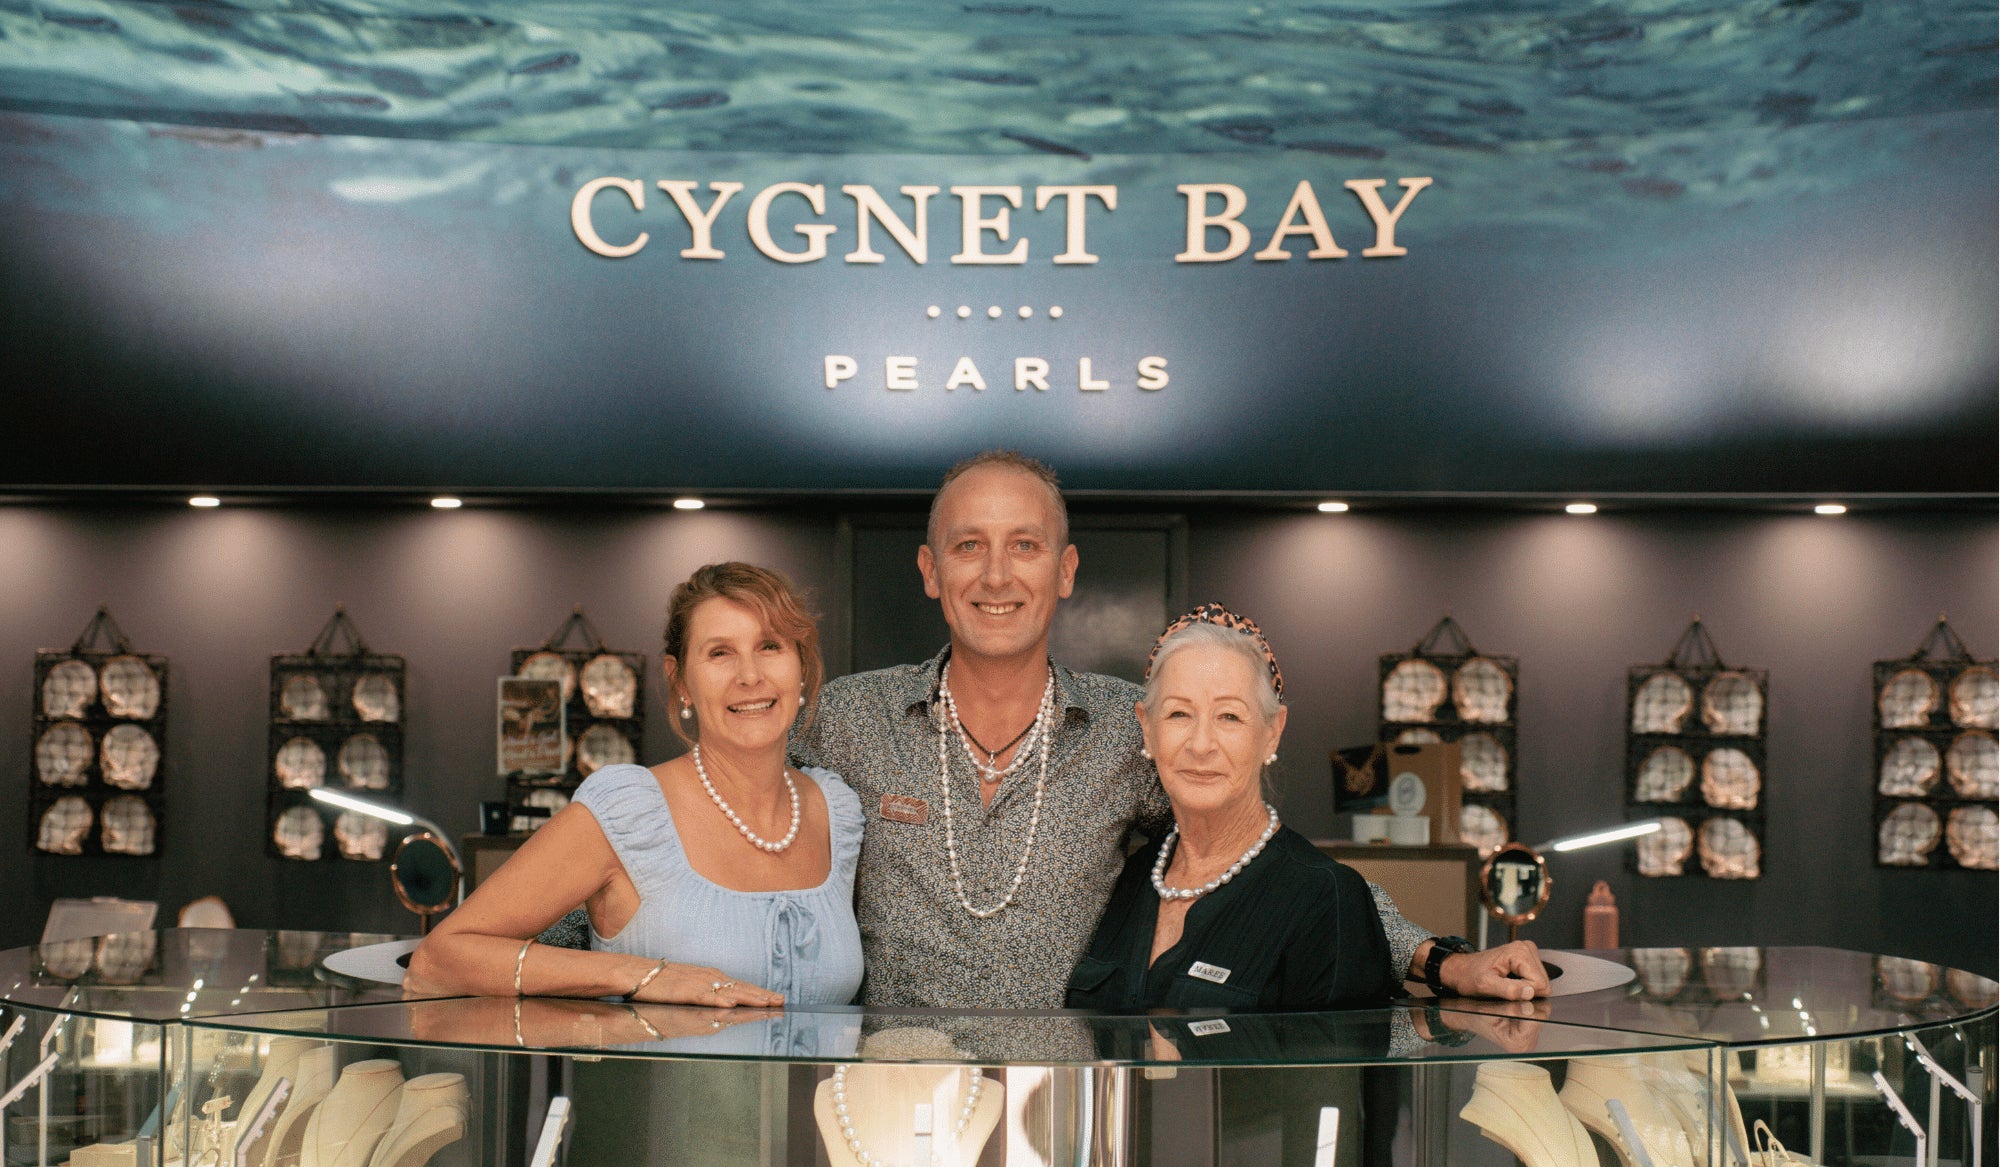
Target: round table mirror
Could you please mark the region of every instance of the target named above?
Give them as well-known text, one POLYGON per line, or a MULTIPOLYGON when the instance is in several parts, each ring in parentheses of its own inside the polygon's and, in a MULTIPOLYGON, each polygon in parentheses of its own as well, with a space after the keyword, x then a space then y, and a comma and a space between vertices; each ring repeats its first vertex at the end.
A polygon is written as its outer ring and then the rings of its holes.
POLYGON ((421 917, 423 931, 427 933, 435 917, 448 911, 455 905, 462 870, 456 857, 444 842, 430 831, 420 831, 404 838, 394 852, 390 868, 393 891, 404 906, 421 917))
POLYGON ((1481 899, 1490 913, 1509 925, 1509 940, 1516 938, 1519 926, 1534 919, 1549 900, 1551 882, 1543 857, 1530 846, 1511 841, 1496 850, 1483 866, 1480 878, 1481 899))

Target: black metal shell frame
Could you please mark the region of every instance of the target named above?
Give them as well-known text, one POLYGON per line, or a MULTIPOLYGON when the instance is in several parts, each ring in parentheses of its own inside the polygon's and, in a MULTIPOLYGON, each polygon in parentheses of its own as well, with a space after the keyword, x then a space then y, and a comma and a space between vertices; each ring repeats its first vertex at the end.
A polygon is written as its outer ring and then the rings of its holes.
POLYGON ((166 656, 135 652, 106 607, 101 606, 69 649, 37 651, 33 668, 33 732, 29 743, 27 843, 31 853, 62 858, 62 853, 41 850, 37 843, 44 814, 65 796, 82 798, 91 807, 91 826, 81 842, 80 855, 153 859, 162 854, 164 839, 167 767, 166 734, 169 706, 169 665, 166 656), (98 676, 107 662, 118 656, 136 657, 150 668, 159 686, 159 700, 150 718, 117 717, 105 707, 101 693, 94 694, 77 717, 48 717, 43 702, 43 685, 52 670, 66 660, 82 660, 98 676), (104 780, 101 752, 105 735, 122 724, 136 726, 150 735, 161 754, 148 787, 138 790, 123 789, 104 780), (62 721, 76 721, 90 737, 92 754, 81 786, 51 786, 42 781, 34 750, 50 727, 62 721), (142 855, 104 850, 102 835, 105 803, 120 797, 138 798, 152 815, 152 849, 142 855))
POLYGON ((556 790, 569 797, 585 777, 578 767, 576 744, 585 732, 601 724, 621 732, 632 745, 635 755, 642 749, 646 701, 647 658, 643 653, 610 649, 579 605, 540 646, 513 649, 510 658, 510 673, 517 673, 529 657, 541 652, 553 652, 567 661, 578 679, 564 707, 569 747, 563 772, 555 775, 534 775, 516 772, 505 775, 510 818, 522 812, 530 795, 539 790, 556 790), (630 718, 597 717, 588 704, 580 676, 586 663, 604 654, 622 659, 633 671, 636 685, 630 718))
POLYGON ((1875 749, 1868 784, 1874 795, 1874 830, 1870 835, 1876 866, 1902 870, 1962 870, 1945 837, 1952 812, 1961 808, 2000 807, 1996 800, 1963 797, 1950 781, 1946 759, 1957 740, 1968 733, 1982 733, 1991 739, 1996 731, 1955 721, 1950 699, 1952 683, 1971 669, 1996 670, 1995 659, 1977 659, 1942 615, 1921 644, 1906 657, 1874 662, 1872 674, 1871 713, 1875 749), (1922 864, 1892 864, 1883 862, 1880 833, 1883 822, 1899 807, 1913 803, 1929 807, 1940 822, 1940 836, 1922 864), (1924 796, 1894 796, 1881 793, 1883 763, 1900 742, 1914 738, 1929 742, 1938 753, 1940 774, 1924 796), (1921 725, 1887 727, 1882 722, 1882 694, 1893 678, 1911 668, 1928 676, 1936 687, 1938 699, 1921 725))
POLYGON ((1461 804, 1483 806, 1495 811, 1506 825, 1511 839, 1522 835, 1515 813, 1519 779, 1517 737, 1517 720, 1519 665, 1515 656, 1479 652, 1460 625, 1447 614, 1410 651, 1379 656, 1376 695, 1378 718, 1378 741, 1390 742, 1409 729, 1431 730, 1441 741, 1456 742, 1475 732, 1489 734, 1506 752, 1505 787, 1502 791, 1461 790, 1461 804), (1445 675, 1446 694, 1428 719, 1393 722, 1383 717, 1382 691, 1390 675, 1400 663, 1418 658, 1434 665, 1445 675), (1504 673, 1510 683, 1504 719, 1498 722, 1468 721, 1461 717, 1450 687, 1460 667, 1477 657, 1494 662, 1504 673))
MULTIPOLYGON (((1667 816, 1684 819, 1696 837, 1679 876, 1661 875, 1647 878, 1711 878, 1701 860, 1702 827, 1713 819, 1732 819, 1742 824, 1758 845, 1758 879, 1768 864, 1765 816, 1770 780, 1767 758, 1769 683, 1767 670, 1726 665, 1701 619, 1696 615, 1663 662, 1630 667, 1624 713, 1626 737, 1625 796, 1628 822, 1667 816), (1716 732, 1704 718, 1703 701, 1711 681, 1728 674, 1739 675, 1754 686, 1760 705, 1754 733, 1716 732), (1703 767, 1710 753, 1732 748, 1746 755, 1757 769, 1758 788, 1753 805, 1747 808, 1715 805, 1703 793, 1703 767), (1639 732, 1634 730, 1634 709, 1645 682, 1662 673, 1678 676, 1689 688, 1691 703, 1675 732, 1639 732), (1674 746, 1686 752, 1695 766, 1694 776, 1677 799, 1640 799, 1639 777, 1647 758, 1662 746, 1674 746)), ((1627 848, 1626 869, 1641 874, 1636 848, 1627 848)))
POLYGON ((273 857, 296 862, 312 862, 283 854, 273 837, 281 816, 294 807, 306 807, 320 818, 324 834, 318 862, 365 862, 388 861, 396 840, 388 838, 378 859, 345 858, 335 840, 335 823, 343 812, 312 799, 307 789, 283 786, 277 774, 278 754, 292 738, 308 738, 320 747, 326 762, 322 783, 329 788, 392 804, 400 803, 403 790, 403 725, 407 712, 407 670, 404 656, 371 652, 342 606, 338 608, 304 653, 272 655, 270 664, 267 766, 267 814, 264 832, 265 851, 273 857), (370 734, 388 756, 383 786, 366 788, 350 786, 340 776, 338 760, 342 747, 352 736, 370 734), (322 689, 328 714, 323 720, 290 717, 281 699, 286 683, 299 676, 312 677, 322 689), (354 700, 356 686, 369 677, 384 677, 393 686, 397 708, 394 720, 364 719, 354 700))

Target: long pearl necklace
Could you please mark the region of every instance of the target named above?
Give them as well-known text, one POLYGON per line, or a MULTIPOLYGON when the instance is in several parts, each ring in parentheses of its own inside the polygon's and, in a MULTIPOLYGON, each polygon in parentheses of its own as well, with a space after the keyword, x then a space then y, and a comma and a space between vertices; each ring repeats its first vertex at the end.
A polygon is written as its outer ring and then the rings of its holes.
POLYGON ((788 767, 781 772, 790 796, 791 806, 791 819, 790 830, 781 840, 774 842, 765 840, 752 831, 733 809, 721 797, 708 776, 702 761, 700 744, 696 743, 692 750, 693 763, 701 782, 709 797, 750 844, 768 853, 780 853, 788 849, 798 835, 801 822, 801 799, 788 767))
MULTIPOLYGON (((835 1115, 846 1145, 861 1167, 890 1166, 865 1149, 855 1130, 846 1097, 846 1077, 850 1067, 843 1065, 836 1068, 832 1080, 832 1094, 835 1115)), ((984 1083, 982 1069, 972 1066, 965 1098, 952 1131, 951 1142, 957 1146, 975 1113, 984 1083)), ((930 1157, 931 1164, 941 1164, 941 1157, 934 1149, 930 1157)))
MULTIPOLYGON (((1033 849, 1040 815, 1043 807, 1054 713, 1054 675, 1052 667, 1036 715, 1039 761, 1039 771, 1035 786, 1033 806, 1024 849, 1006 894, 997 904, 987 908, 975 907, 967 895, 955 846, 954 816, 949 774, 949 736, 946 716, 938 716, 938 751, 949 873, 959 905, 970 915, 979 919, 991 918, 1011 905, 1024 878, 1033 849)), ((948 664, 940 682, 941 693, 949 709, 948 664)))
POLYGON ((1152 885, 1162 900, 1194 900, 1216 890, 1229 882, 1261 853, 1280 825, 1276 808, 1266 803, 1268 818, 1267 826, 1255 843, 1223 873, 1199 887, 1186 889, 1168 887, 1163 879, 1178 837, 1178 824, 1171 828, 1162 846, 1151 875, 1152 885))

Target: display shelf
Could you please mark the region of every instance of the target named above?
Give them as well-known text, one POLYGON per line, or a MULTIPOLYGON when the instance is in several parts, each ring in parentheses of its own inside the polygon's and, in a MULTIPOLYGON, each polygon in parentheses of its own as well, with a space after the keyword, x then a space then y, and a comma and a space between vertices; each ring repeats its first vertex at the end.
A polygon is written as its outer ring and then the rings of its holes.
POLYGON ((1966 1161, 1970 1109, 1946 1090, 1935 1101, 1918 1050, 1992 1103, 1995 983, 1938 967, 1926 980, 1894 965, 1893 980, 1951 986, 1907 1002, 1886 991, 1880 957, 1829 949, 1636 949, 1596 954, 1647 971, 1624 987, 1524 1003, 1450 1001, 1312 1014, 1008 1012, 861 1009, 719 1010, 590 1000, 441 997, 329 973, 324 956, 378 938, 310 933, 165 931, 153 935, 155 956, 136 985, 51 975, 44 949, 0 953, 0 1027, 22 1017, 24 1034, 0 1060, 10 1084, 37 1065, 43 1040, 57 1057, 53 1073, 7 1112, 5 1162, 52 1165, 237 1163, 433 1167, 528 1164, 552 1110, 570 1113, 558 1163, 788 1164, 841 1167, 867 1161, 1016 1167, 1262 1164, 1566 1165, 1627 1164, 1619 1111, 1655 1166, 1737 1163, 1736 1148, 1762 1149, 1764 1129, 1817 1164, 1861 1164, 1909 1157, 1915 1146, 1874 1087, 1876 1073, 1923 1118, 1943 1161, 1966 1161))

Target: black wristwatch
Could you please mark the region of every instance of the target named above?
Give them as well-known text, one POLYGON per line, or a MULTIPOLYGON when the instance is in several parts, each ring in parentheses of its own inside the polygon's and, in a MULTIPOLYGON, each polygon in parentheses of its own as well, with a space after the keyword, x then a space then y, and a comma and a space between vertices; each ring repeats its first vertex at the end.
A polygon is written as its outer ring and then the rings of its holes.
POLYGON ((1442 998, 1448 994, 1440 978, 1441 969, 1444 961, 1449 955, 1472 951, 1472 946, 1465 938, 1454 936, 1441 936, 1434 939, 1424 965, 1424 982, 1435 997, 1442 998))

